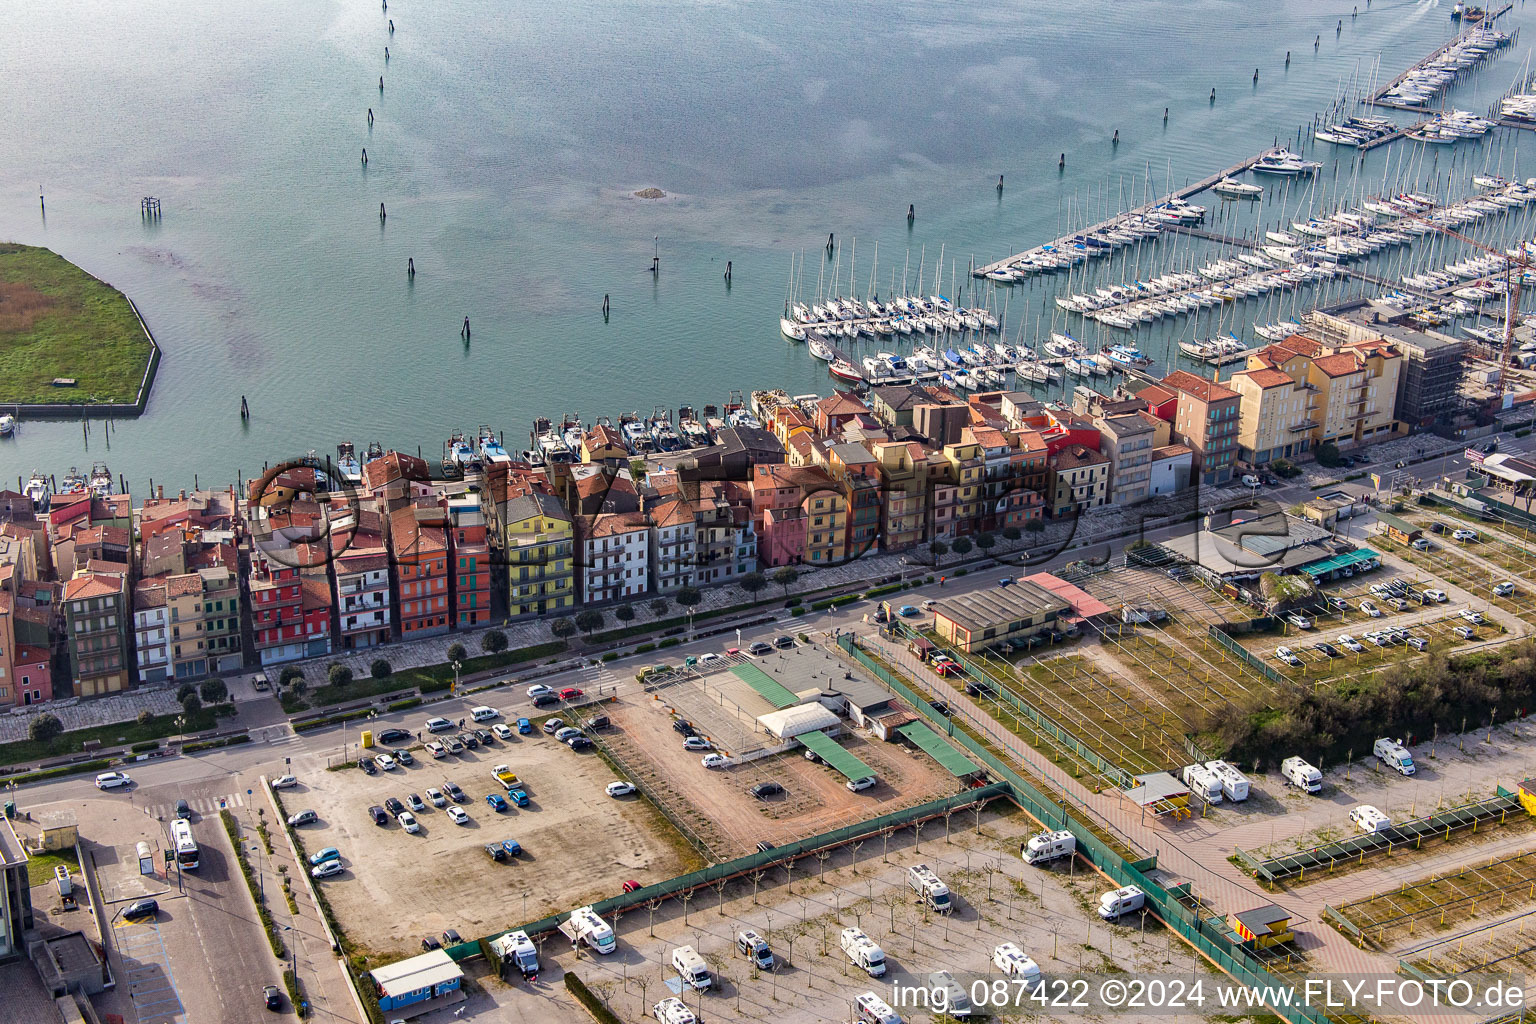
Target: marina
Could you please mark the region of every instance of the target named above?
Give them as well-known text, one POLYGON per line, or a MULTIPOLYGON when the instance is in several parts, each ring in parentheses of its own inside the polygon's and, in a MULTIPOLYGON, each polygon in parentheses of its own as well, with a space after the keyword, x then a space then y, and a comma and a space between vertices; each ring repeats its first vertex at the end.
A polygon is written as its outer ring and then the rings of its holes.
POLYGON ((1479 65, 1513 43, 1514 36, 1491 30, 1492 23, 1511 10, 1514 3, 1507 3, 1482 19, 1480 23, 1445 43, 1391 81, 1368 100, 1371 105, 1405 111, 1420 111, 1466 71, 1479 65))

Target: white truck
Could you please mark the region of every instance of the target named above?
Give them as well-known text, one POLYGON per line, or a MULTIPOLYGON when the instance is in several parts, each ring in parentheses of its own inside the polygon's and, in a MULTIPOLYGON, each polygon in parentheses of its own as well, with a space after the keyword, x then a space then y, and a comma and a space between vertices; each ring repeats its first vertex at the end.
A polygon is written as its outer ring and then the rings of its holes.
POLYGON ((909 868, 908 877, 908 885, 930 909, 937 913, 949 914, 954 906, 949 889, 927 864, 918 864, 909 868))
POLYGON ((1065 830, 1043 832, 1032 837, 1021 845, 1021 857, 1028 864, 1037 865, 1061 858, 1074 856, 1076 848, 1076 840, 1072 832, 1065 830))
POLYGON ((600 955, 615 952, 616 942, 612 928, 597 914, 591 906, 584 906, 573 911, 570 918, 570 924, 576 939, 583 942, 600 955))
POLYGON ((675 948, 672 954, 671 961, 683 982, 696 991, 704 991, 712 987, 712 977, 705 961, 692 946, 686 945, 675 948))
POLYGON ((502 964, 515 966, 525 977, 535 975, 539 972, 539 963, 536 947, 525 931, 518 930, 492 940, 489 945, 491 952, 502 964))
POLYGON ((1142 909, 1145 904, 1145 893, 1137 886, 1127 886, 1102 895, 1098 909, 1098 915, 1105 921, 1115 921, 1125 914, 1142 909))
POLYGON ((886 964, 883 950, 858 927, 850 927, 842 930, 840 938, 841 948, 853 963, 871 976, 878 977, 886 973, 886 964))
POLYGON ((1209 804, 1219 804, 1224 794, 1221 779, 1202 764, 1197 763, 1183 767, 1182 780, 1192 793, 1209 804))
POLYGON ((1373 746, 1373 752, 1376 757, 1389 767, 1405 776, 1415 775, 1416 768, 1411 754, 1400 741, 1388 738, 1377 738, 1373 746))
POLYGON ((1322 787, 1322 772, 1299 756, 1285 758, 1281 763, 1281 772, 1287 783, 1307 793, 1319 793, 1322 787))
POLYGON ((1234 802, 1243 802, 1249 797, 1250 781, 1236 767, 1222 760, 1213 760, 1205 763, 1205 768, 1212 773, 1220 780, 1225 798, 1234 802))

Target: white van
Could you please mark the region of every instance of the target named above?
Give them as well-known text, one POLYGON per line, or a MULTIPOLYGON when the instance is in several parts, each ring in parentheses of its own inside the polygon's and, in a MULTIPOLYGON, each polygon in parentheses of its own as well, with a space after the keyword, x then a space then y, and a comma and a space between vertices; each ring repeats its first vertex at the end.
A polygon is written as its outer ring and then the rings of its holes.
POLYGON ((902 1024, 902 1018, 874 992, 870 991, 857 996, 855 1002, 858 1021, 862 1024, 902 1024))
POLYGON ((1140 910, 1145 904, 1145 893, 1136 886, 1127 886, 1105 894, 1101 897, 1098 914, 1104 921, 1115 921, 1125 914, 1140 910))
POLYGON ((476 722, 484 722, 499 717, 500 713, 497 709, 487 706, 478 706, 471 709, 470 713, 472 718, 476 722))
POLYGON ((671 962, 684 983, 696 991, 703 991, 712 987, 712 979, 707 964, 692 946, 685 945, 676 948, 672 953, 671 962))

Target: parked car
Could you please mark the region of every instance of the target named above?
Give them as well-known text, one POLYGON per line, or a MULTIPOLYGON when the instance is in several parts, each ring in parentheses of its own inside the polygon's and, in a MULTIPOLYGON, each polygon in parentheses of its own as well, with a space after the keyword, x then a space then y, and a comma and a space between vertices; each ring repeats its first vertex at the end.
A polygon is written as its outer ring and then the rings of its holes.
POLYGON ((673 722, 672 726, 675 731, 680 733, 686 737, 696 735, 696 730, 690 720, 678 719, 673 722))
POLYGON ((1369 600, 1362 600, 1359 605, 1360 610, 1372 618, 1381 618, 1383 614, 1379 608, 1369 600))
POLYGON ((784 788, 780 783, 773 781, 766 781, 752 786, 749 791, 756 798, 763 799, 769 796, 784 793, 784 788))
POLYGON ((377 767, 382 770, 387 771, 395 770, 397 766, 395 759, 390 754, 379 754, 374 760, 377 767))
POLYGON ((706 768, 715 768, 725 766, 728 762, 727 758, 717 753, 711 753, 704 756, 701 760, 701 765, 706 768))
POLYGON ((555 717, 547 720, 542 727, 543 732, 547 735, 551 735, 566 726, 562 719, 555 717))
POLYGON ((796 647, 796 642, 793 636, 786 635, 780 635, 774 639, 773 645, 780 649, 790 649, 796 647))
POLYGON ((1504 597, 1512 595, 1515 590, 1515 583, 1512 581, 1504 581, 1497 584, 1492 588, 1494 595, 1504 597))
POLYGON ((918 617, 921 613, 918 607, 911 605, 903 605, 898 608, 898 614, 903 617, 918 617))
POLYGON ((397 821, 408 834, 416 834, 420 832, 421 827, 412 813, 407 810, 402 810, 397 816, 397 821))
POLYGON ((1453 531, 1452 536, 1454 540, 1465 542, 1475 541, 1479 538, 1476 532, 1463 528, 1453 531))
POLYGON ((719 654, 712 652, 707 652, 698 656, 697 663, 700 666, 711 665, 723 661, 723 657, 719 654))
POLYGON ((365 774, 372 775, 377 773, 378 767, 375 759, 371 756, 364 756, 359 758, 358 766, 365 774))
POLYGON ((584 696, 584 690, 574 687, 568 687, 560 691, 558 695, 561 700, 566 701, 577 699, 584 696))
POLYGON ((965 692, 969 695, 977 698, 994 696, 993 692, 991 687, 975 681, 968 681, 965 685, 965 692))
POLYGON ((1313 628, 1313 620, 1305 615, 1298 613, 1293 613, 1286 616, 1286 621, 1299 629, 1306 630, 1313 628))
POLYGON ((125 773, 112 771, 98 774, 95 779, 95 787, 103 790, 126 787, 132 784, 132 779, 125 773))
POLYGON ((757 852, 767 852, 772 849, 776 848, 776 844, 766 840, 763 840, 758 842, 756 846, 757 852))
POLYGON ((598 715, 586 720, 580 727, 588 731, 593 731, 606 729, 611 726, 611 722, 608 716, 604 715, 598 715))
POLYGON ((426 730, 434 733, 446 731, 454 728, 453 723, 447 719, 440 717, 434 717, 426 720, 425 725, 426 730))
POLYGON ((389 817, 382 806, 376 805, 369 806, 368 812, 374 823, 377 826, 383 827, 387 825, 389 817))
POLYGON ((1428 642, 1423 638, 1409 635, 1405 642, 1416 650, 1421 652, 1426 650, 1428 646, 1428 642))
POLYGON ((1331 644, 1326 642, 1320 642, 1315 645, 1315 649, 1331 658, 1341 657, 1343 653, 1331 644))
POLYGON ((1431 532, 1438 535, 1442 535, 1446 533, 1448 528, 1443 522, 1435 521, 1430 524, 1431 532))
POLYGON ((1326 599, 1327 604, 1332 608, 1341 611, 1348 609, 1348 603, 1342 598, 1336 595, 1329 595, 1326 599))
POLYGON ((1485 620, 1482 614, 1470 608, 1465 608, 1459 614, 1461 618, 1474 625, 1479 625, 1483 624, 1485 620))
POLYGON ((1468 640, 1474 639, 1476 636, 1475 630, 1468 626, 1457 626, 1453 629, 1453 633, 1460 638, 1468 640))
POLYGON ((1420 537, 1415 539, 1411 542, 1411 546, 1415 549, 1420 551, 1427 552, 1433 550, 1434 546, 1427 538, 1420 537))
POLYGON ((1390 598, 1388 603, 1396 610, 1400 612, 1405 612, 1410 609, 1410 605, 1406 599, 1400 597, 1390 598))
POLYGON ((438 759, 444 758, 447 754, 447 750, 442 743, 435 741, 430 741, 425 744, 425 749, 433 758, 438 759))
POLYGON ((472 749, 476 748, 480 745, 480 741, 473 732, 466 731, 458 734, 454 737, 468 749, 472 749))
POLYGON ((1364 651, 1364 647, 1356 640, 1348 634, 1339 635, 1338 641, 1339 645, 1354 653, 1360 653, 1364 651))
POLYGON ((426 791, 427 798, 435 807, 442 808, 446 806, 448 802, 442 791, 436 788, 428 788, 426 791))
POLYGON ((998 580, 998 586, 1001 588, 1010 586, 1015 583, 1015 579, 1012 577, 1003 577, 998 580))
POLYGON ((1285 646, 1281 646, 1276 649, 1275 655, 1278 659, 1293 667, 1298 667, 1303 664, 1302 660, 1289 648, 1285 646))
POLYGON ((463 940, 460 935, 455 929, 450 928, 443 931, 442 936, 442 941, 445 946, 456 945, 462 944, 463 940))
POLYGON ((576 735, 567 737, 564 741, 572 750, 580 750, 585 749, 593 745, 593 741, 586 736, 578 732, 576 735))
POLYGON ((877 781, 876 776, 867 776, 857 779, 849 780, 846 784, 846 788, 850 791, 857 792, 871 788, 876 785, 877 781))
POLYGON ((463 803, 467 801, 467 797, 463 790, 455 783, 445 780, 443 789, 452 800, 457 803, 463 803))
POLYGON ((1448 601, 1448 597, 1447 593, 1439 589, 1425 589, 1424 596, 1434 602, 1441 603, 1448 601))
POLYGON ((404 804, 397 798, 392 796, 386 798, 384 806, 391 815, 397 815, 405 809, 404 804))
POLYGON ((123 910, 121 916, 125 919, 130 920, 145 917, 155 917, 158 913, 158 904, 156 900, 147 897, 130 904, 123 910))
POLYGON ((537 708, 558 704, 561 701, 555 693, 551 692, 542 694, 532 699, 532 703, 537 708))
POLYGON ((507 799, 516 806, 522 808, 529 806, 529 797, 526 791, 520 788, 509 790, 507 794, 507 799))
POLYGON ((570 726, 566 726, 559 729, 553 734, 555 739, 562 742, 568 741, 571 737, 581 735, 580 730, 570 726))
POLYGON ((391 751, 391 755, 399 766, 413 766, 416 760, 409 750, 401 749, 391 751))
POLYGON ((762 656, 771 653, 773 649, 771 644, 765 641, 756 641, 748 646, 748 653, 755 656, 762 656))
POLYGON ((712 742, 706 738, 696 735, 685 737, 683 744, 683 749, 693 751, 707 751, 715 749, 712 742))
POLYGON ((517 730, 519 734, 529 734, 533 732, 533 726, 530 719, 523 717, 517 720, 517 730))
POLYGON ((379 731, 375 737, 376 741, 382 744, 391 745, 410 741, 414 736, 408 729, 393 727, 379 731))
POLYGON ((421 941, 421 949, 424 951, 436 950, 441 948, 441 944, 437 938, 432 936, 426 936, 421 941))
POLYGON ((1252 488, 1260 487, 1261 481, 1257 476, 1250 474, 1242 476, 1241 481, 1242 485, 1252 488))
POLYGON ((952 713, 950 706, 944 700, 934 700, 929 702, 931 707, 942 716, 949 717, 952 713))
POLYGON ((482 746, 487 746, 494 742, 495 738, 491 732, 485 729, 474 729, 472 733, 473 738, 479 742, 482 746))
POLYGON ((406 799, 407 806, 413 811, 420 812, 426 810, 426 804, 418 793, 410 793, 406 799))
POLYGON ((642 884, 636 880, 631 879, 624 882, 622 886, 622 891, 626 894, 632 893, 643 887, 642 884))
POLYGON ((327 861, 311 869, 311 874, 313 878, 320 879, 340 874, 345 870, 340 861, 327 861))
POLYGON ((526 693, 527 697, 531 699, 546 695, 552 694, 555 692, 552 687, 544 684, 535 684, 528 687, 526 693))
POLYGON ((444 739, 443 744, 444 748, 449 754, 460 755, 464 753, 466 749, 464 742, 456 737, 451 736, 444 739))
POLYGON ((492 808, 495 812, 505 812, 509 810, 509 805, 505 798, 497 793, 491 793, 486 796, 486 801, 492 808))
POLYGON ((271 781, 270 785, 272 789, 283 789, 295 787, 298 783, 296 777, 290 774, 285 774, 279 776, 271 781))
POLYGON ((508 741, 512 739, 514 734, 511 728, 503 723, 496 723, 491 726, 491 731, 499 740, 508 741))
POLYGON ((318 821, 318 815, 313 809, 305 809, 289 816, 287 820, 289 825, 295 827, 313 823, 318 821))
POLYGON ((447 808, 446 813, 453 822, 460 825, 467 825, 470 820, 469 815, 465 812, 463 808, 456 805, 452 805, 447 808))
POLYGON ((605 789, 606 795, 612 798, 616 798, 626 796, 635 792, 636 788, 633 783, 626 781, 617 781, 607 785, 605 789))

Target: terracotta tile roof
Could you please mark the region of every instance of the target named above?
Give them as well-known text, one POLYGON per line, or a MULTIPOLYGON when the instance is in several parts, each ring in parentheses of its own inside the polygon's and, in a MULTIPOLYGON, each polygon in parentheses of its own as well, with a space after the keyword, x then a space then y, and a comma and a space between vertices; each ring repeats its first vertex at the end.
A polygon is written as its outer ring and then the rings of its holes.
POLYGON ((1037 454, 1043 454, 1048 446, 1040 432, 1033 430, 1017 431, 1018 448, 1037 454))
POLYGON ((165 580, 159 577, 152 577, 140 581, 134 588, 133 605, 135 610, 162 607, 167 603, 167 586, 165 580))
POLYGON ((969 429, 975 442, 984 448, 999 448, 1008 446, 1008 440, 1001 430, 989 426, 976 426, 969 429))
POLYGON ((1169 422, 1164 420, 1153 413, 1143 410, 1135 414, 1154 427, 1169 422))
POLYGON ((124 580, 121 576, 92 573, 86 573, 68 580, 64 586, 64 600, 70 601, 88 598, 106 597, 121 594, 124 589, 124 580))
POLYGON ((1057 470, 1083 468, 1109 463, 1110 459, 1101 452, 1079 445, 1072 445, 1058 451, 1051 459, 1053 465, 1057 470))
POLYGON ((1232 375, 1234 379, 1240 376, 1248 379, 1261 389, 1266 390, 1280 387, 1293 386, 1294 382, 1290 376, 1279 370, 1270 368, 1261 368, 1253 370, 1241 371, 1232 375))
POLYGON ((810 466, 793 467, 786 464, 771 464, 767 465, 754 465, 753 486, 781 488, 795 486, 807 490, 834 489, 835 485, 829 474, 821 468, 810 466))
POLYGON ((1319 370, 1331 378, 1347 376, 1363 369, 1363 364, 1354 352, 1348 353, 1339 353, 1314 359, 1314 366, 1319 370))
POLYGON ((366 464, 363 468, 363 483, 370 489, 377 489, 395 480, 402 479, 421 481, 429 479, 428 463, 421 459, 394 451, 389 451, 385 455, 366 464))
POLYGON ((690 503, 684 500, 678 499, 660 503, 653 508, 650 513, 651 522, 658 527, 672 527, 684 525, 690 525, 694 522, 693 511, 690 503))
POLYGON ((195 573, 188 573, 169 577, 167 581, 167 591, 169 597, 179 597, 200 594, 202 590, 202 577, 195 573))
POLYGON ((389 563, 387 554, 382 551, 365 550, 356 552, 349 551, 335 557, 336 572, 349 574, 382 571, 388 568, 389 563))
POLYGON ((1188 394, 1200 401, 1208 403, 1232 399, 1238 397, 1236 393, 1218 383, 1195 375, 1187 371, 1177 370, 1163 378, 1162 384, 1183 394, 1188 394))
POLYGON ((1351 343, 1344 347, 1359 351, 1363 356, 1369 357, 1392 358, 1400 354, 1396 348, 1387 339, 1370 339, 1351 343))
POLYGON ((1287 337, 1280 342, 1276 343, 1274 347, 1296 354, 1315 356, 1322 352, 1322 345, 1315 340, 1303 335, 1294 334, 1287 337))
POLYGON ((596 424, 583 440, 584 445, 590 448, 605 447, 612 447, 625 448, 620 430, 606 424, 596 424))
POLYGON ((577 533, 583 539, 600 538, 628 534, 649 529, 649 522, 645 513, 635 512, 603 514, 579 517, 577 523, 577 533))
POLYGON ((1136 393, 1136 397, 1140 398, 1150 405, 1161 405, 1176 398, 1176 393, 1158 385, 1151 385, 1136 393))
POLYGON ((301 599, 303 609, 307 611, 323 608, 328 608, 332 605, 330 590, 327 579, 323 576, 306 574, 301 579, 301 599))
POLYGON ((1193 454, 1192 449, 1182 444, 1173 444, 1154 449, 1152 454, 1153 460, 1164 460, 1193 454))
POLYGON ((821 399, 817 406, 820 413, 828 417, 846 415, 868 414, 870 409, 851 392, 835 390, 832 396, 821 399))

